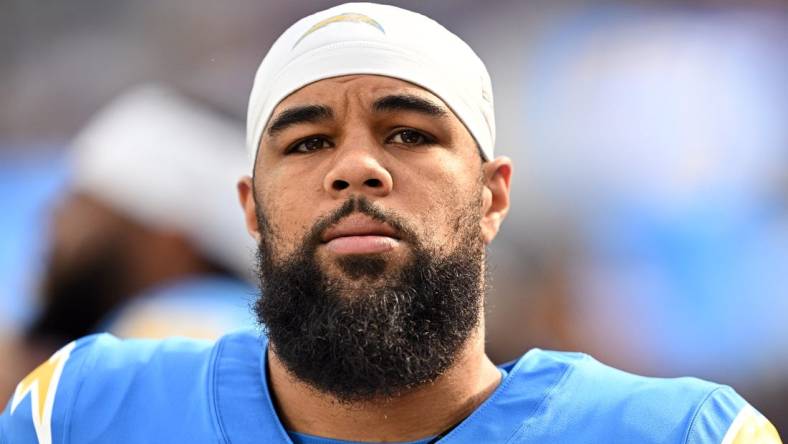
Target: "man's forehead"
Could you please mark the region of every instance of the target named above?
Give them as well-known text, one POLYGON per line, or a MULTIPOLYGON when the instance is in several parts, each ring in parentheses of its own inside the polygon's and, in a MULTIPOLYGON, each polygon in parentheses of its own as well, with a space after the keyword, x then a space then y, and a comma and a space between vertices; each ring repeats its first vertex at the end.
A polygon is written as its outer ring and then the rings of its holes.
POLYGON ((403 94, 419 97, 449 109, 442 100, 430 91, 413 83, 391 77, 376 75, 349 75, 319 80, 302 87, 285 98, 274 108, 273 116, 290 107, 320 104, 329 104, 342 100, 350 94, 361 99, 371 101, 388 95, 403 94))

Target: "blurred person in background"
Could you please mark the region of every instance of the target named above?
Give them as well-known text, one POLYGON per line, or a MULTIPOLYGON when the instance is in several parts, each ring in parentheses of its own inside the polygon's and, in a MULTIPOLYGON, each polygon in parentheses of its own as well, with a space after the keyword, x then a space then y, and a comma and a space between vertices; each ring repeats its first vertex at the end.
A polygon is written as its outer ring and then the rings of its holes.
MULTIPOLYGON (((249 305, 255 292, 246 282, 250 277, 253 244, 243 233, 243 219, 238 213, 232 188, 238 176, 249 168, 241 127, 220 114, 161 85, 144 85, 124 93, 100 111, 74 139, 71 156, 71 179, 53 215, 51 243, 41 286, 38 313, 21 338, 0 344, 17 358, 3 363, 4 386, 28 372, 45 356, 72 340, 96 331, 109 331, 121 337, 160 337, 178 335, 210 339, 237 328, 254 325, 249 305)), ((6 396, 9 387, 0 387, 6 396)))

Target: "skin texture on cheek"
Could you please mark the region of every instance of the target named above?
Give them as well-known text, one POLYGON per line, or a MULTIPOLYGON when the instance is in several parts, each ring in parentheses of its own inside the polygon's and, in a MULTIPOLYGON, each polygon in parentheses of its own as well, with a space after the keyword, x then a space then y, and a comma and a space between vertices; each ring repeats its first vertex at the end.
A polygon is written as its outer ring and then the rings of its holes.
MULTIPOLYGON (((257 209, 259 229, 261 236, 267 236, 270 240, 269 248, 273 257, 284 257, 294 252, 316 219, 316 215, 311 215, 309 205, 303 205, 310 200, 305 198, 305 193, 299 189, 301 185, 297 183, 286 185, 284 190, 275 190, 268 187, 258 178, 253 180, 254 188, 254 198, 257 209), (266 214, 265 218, 258 217, 261 213, 266 214)), ((271 183, 277 183, 277 177, 266 177, 271 183)))
MULTIPOLYGON (((455 152, 462 150, 458 147, 453 147, 452 152, 447 150, 429 162, 415 163, 406 168, 395 179, 395 191, 400 199, 406 201, 407 208, 413 213, 414 223, 418 223, 424 234, 434 245, 437 251, 446 252, 458 246, 453 243, 463 224, 468 223, 467 218, 463 216, 470 204, 480 206, 480 198, 483 181, 480 159, 474 148, 463 150, 462 154, 455 152)), ((473 140, 468 136, 467 145, 472 146, 473 140)))
POLYGON ((474 216, 479 216, 481 205, 481 179, 459 183, 456 178, 446 174, 434 186, 424 190, 423 198, 425 205, 422 206, 421 220, 423 233, 435 250, 441 254, 447 254, 458 247, 458 240, 457 233, 468 229, 468 224, 479 224, 478 219, 474 216))

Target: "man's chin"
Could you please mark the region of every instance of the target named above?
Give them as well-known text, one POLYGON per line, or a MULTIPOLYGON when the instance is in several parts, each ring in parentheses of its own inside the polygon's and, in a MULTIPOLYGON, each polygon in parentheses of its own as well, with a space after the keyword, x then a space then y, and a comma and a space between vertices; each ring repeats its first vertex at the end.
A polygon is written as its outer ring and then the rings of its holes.
POLYGON ((350 280, 351 284, 361 282, 368 283, 372 283, 390 278, 392 275, 400 272, 402 267, 400 263, 387 255, 375 254, 368 254, 364 255, 346 255, 335 258, 326 269, 326 276, 333 280, 337 280, 341 281, 350 280))
POLYGON ((381 253, 359 254, 333 254, 327 251, 317 251, 316 260, 324 274, 331 279, 349 279, 356 281, 372 282, 399 276, 404 268, 413 261, 412 254, 404 249, 398 249, 398 251, 390 251, 381 253))

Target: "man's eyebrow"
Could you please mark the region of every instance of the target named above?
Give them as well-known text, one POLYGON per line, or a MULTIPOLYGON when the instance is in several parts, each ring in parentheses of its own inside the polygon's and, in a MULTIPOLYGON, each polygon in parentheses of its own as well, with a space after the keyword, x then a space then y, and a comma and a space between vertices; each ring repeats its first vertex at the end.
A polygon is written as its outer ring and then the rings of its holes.
POLYGON ((302 123, 312 123, 333 118, 333 112, 331 108, 323 105, 305 105, 290 108, 283 111, 273 118, 267 130, 269 136, 273 136, 277 133, 282 131, 291 126, 302 123))
POLYGON ((373 109, 378 112, 393 111, 410 111, 437 117, 445 117, 449 115, 448 110, 444 107, 431 101, 418 96, 406 94, 400 94, 398 95, 391 95, 383 97, 375 101, 373 105, 373 109))

